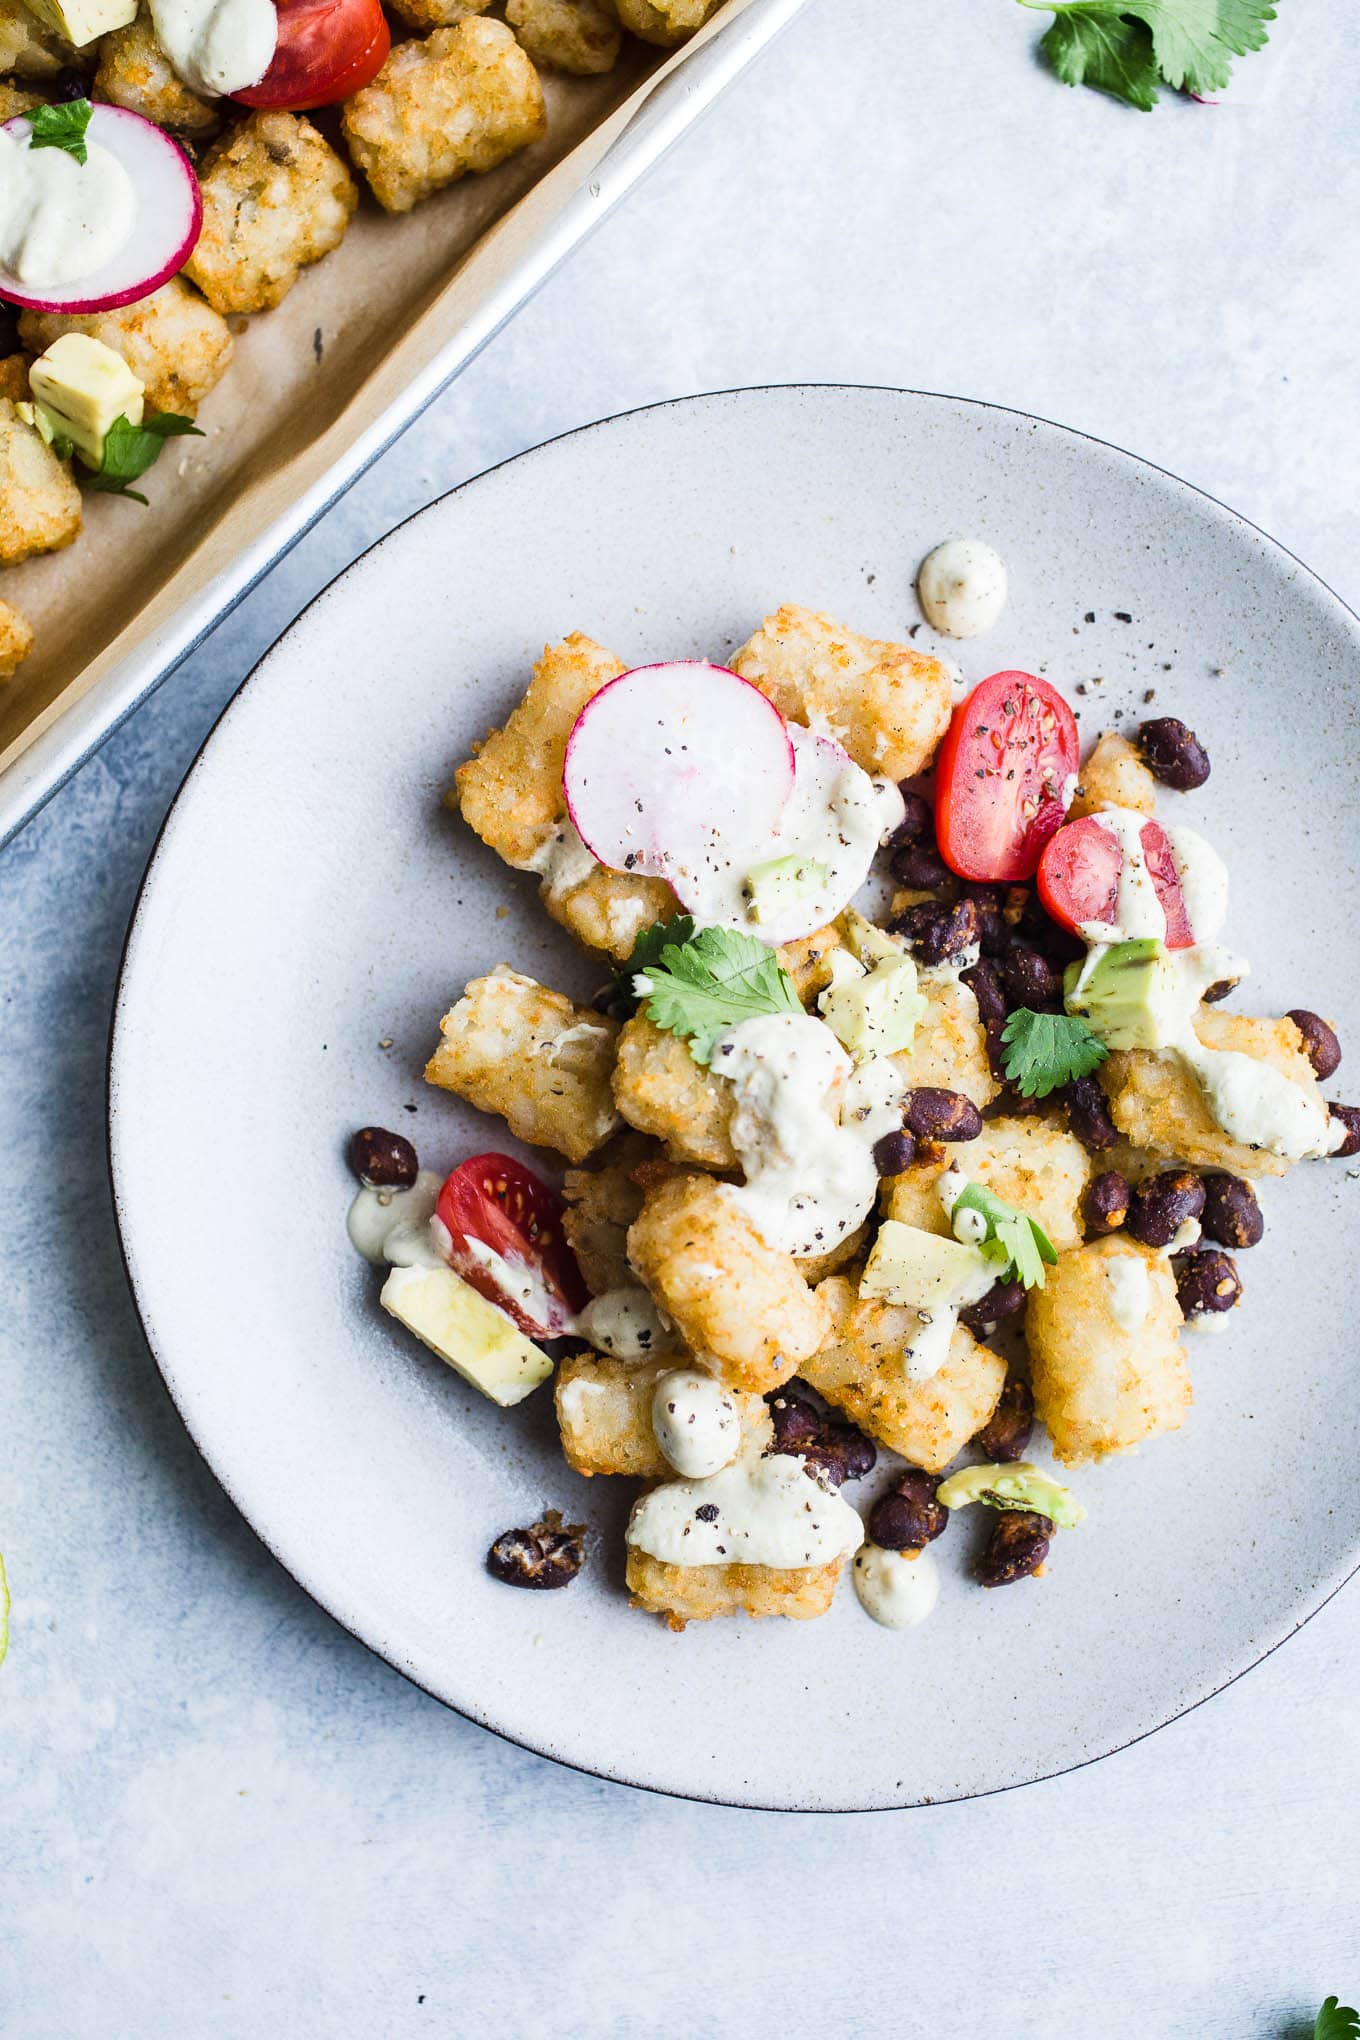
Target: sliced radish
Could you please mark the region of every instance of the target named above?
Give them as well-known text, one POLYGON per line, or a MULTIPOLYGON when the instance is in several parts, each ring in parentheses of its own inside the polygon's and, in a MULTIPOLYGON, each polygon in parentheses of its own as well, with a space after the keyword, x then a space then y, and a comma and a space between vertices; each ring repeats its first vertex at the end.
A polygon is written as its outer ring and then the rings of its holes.
POLYGON ((739 882, 771 840, 794 784, 794 751, 784 718, 760 691, 728 669, 698 661, 665 663, 633 670, 604 686, 585 706, 568 736, 562 782, 571 820, 590 852, 608 868, 667 879, 683 898, 696 896, 733 871, 739 882))
POLYGON ((25 308, 51 313, 82 314, 115 308, 147 297, 182 268, 198 240, 203 205, 196 175, 184 150, 152 122, 129 110, 100 103, 94 105, 85 135, 86 164, 57 148, 32 149, 30 123, 21 115, 0 127, 0 295, 25 308), (101 221, 111 247, 92 266, 79 269, 79 237, 63 226, 76 211, 101 221), (21 179, 32 176, 37 207, 31 214, 21 179), (20 217, 27 255, 18 248, 20 217), (6 261, 17 262, 25 271, 22 277, 6 261), (33 273, 35 262, 46 264, 45 272, 33 273))

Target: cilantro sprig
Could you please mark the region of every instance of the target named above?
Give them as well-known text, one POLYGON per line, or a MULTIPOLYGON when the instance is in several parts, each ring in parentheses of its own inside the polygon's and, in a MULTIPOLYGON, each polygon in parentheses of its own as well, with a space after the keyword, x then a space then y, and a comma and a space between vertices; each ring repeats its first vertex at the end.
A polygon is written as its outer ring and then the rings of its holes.
POLYGON ((654 1025, 687 1040, 692 1058, 708 1066, 718 1037, 742 1021, 759 1015, 804 1012, 792 981, 772 950, 755 938, 731 929, 713 927, 696 931, 689 920, 689 933, 675 940, 676 921, 647 932, 637 947, 647 944, 643 966, 637 967, 637 949, 630 967, 642 1009, 654 1025))
POLYGON ((1360 2016, 1355 2009, 1340 2004, 1336 1995, 1328 1997, 1317 2014, 1313 2034, 1313 2040, 1360 2040, 1360 2016))
POLYGON ((1036 1220, 992 1194, 979 1183, 969 1182, 954 1201, 953 1214, 965 1209, 977 1212, 987 1223, 987 1234, 978 1244, 982 1255, 998 1264, 998 1280, 1009 1280, 1012 1272, 1027 1290, 1044 1286, 1044 1264, 1056 1265, 1057 1253, 1045 1230, 1036 1220))
POLYGON ((89 99, 79 99, 71 102, 38 106, 23 114, 31 129, 30 148, 34 150, 50 147, 62 149, 83 166, 87 163, 86 131, 94 109, 89 99))
POLYGON ((1107 1058, 1109 1050, 1086 1021, 1073 1015, 1045 1013, 1022 1007, 1009 1015, 1002 1033, 1004 1073, 1023 1096, 1042 1098, 1073 1080, 1090 1074, 1107 1058))
POLYGON ((1154 108, 1161 86, 1205 96, 1227 87, 1233 59, 1262 47, 1268 39, 1267 24, 1277 18, 1273 0, 1020 0, 1021 5, 1052 12, 1055 18, 1040 45, 1057 78, 1070 85, 1088 84, 1144 111, 1154 108))
POLYGON ((97 470, 81 477, 92 490, 123 495, 146 506, 148 499, 128 485, 147 471, 159 458, 167 439, 177 436, 205 436, 190 419, 173 413, 159 413, 148 416, 141 426, 133 426, 124 415, 114 420, 105 437, 102 466, 97 470))
POLYGON ((693 938, 697 924, 689 914, 679 914, 667 921, 655 923, 640 934, 627 961, 613 966, 614 996, 611 1010, 635 1011, 640 1002, 634 988, 634 977, 660 965, 663 950, 670 945, 683 946, 693 938))

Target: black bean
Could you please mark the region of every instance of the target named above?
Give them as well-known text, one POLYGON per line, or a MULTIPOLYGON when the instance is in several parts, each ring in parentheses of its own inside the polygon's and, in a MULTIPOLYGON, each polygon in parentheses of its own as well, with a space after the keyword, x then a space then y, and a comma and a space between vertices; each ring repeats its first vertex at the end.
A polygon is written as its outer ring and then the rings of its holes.
POLYGON ((808 1470, 829 1485, 839 1487, 844 1481, 860 1479, 876 1465, 876 1447, 854 1424, 835 1422, 794 1386, 786 1385, 767 1398, 773 1426, 773 1452, 803 1456, 808 1470))
POLYGON ((1204 1003, 1219 1003, 1228 998, 1241 980, 1236 978, 1228 978, 1217 980, 1207 988, 1203 995, 1204 1003))
POLYGON ((1126 1224, 1128 1232, 1141 1243, 1154 1249, 1169 1246, 1186 1221, 1199 1219, 1204 1209, 1205 1191, 1201 1178, 1187 1171, 1172 1171, 1149 1176, 1132 1192, 1126 1224))
POLYGON ((941 1476, 909 1468, 897 1480, 889 1491, 875 1502, 868 1517, 868 1538, 883 1548, 893 1550, 918 1550, 940 1536, 948 1526, 949 1511, 935 1499, 941 1476))
POLYGON ((889 838, 889 849, 896 850, 931 837, 933 833, 933 814, 929 802, 906 781, 899 786, 905 810, 904 818, 889 838))
POLYGON ((1224 1312, 1233 1308, 1242 1296, 1242 1284, 1232 1257, 1215 1248, 1176 1255, 1173 1260, 1179 1303, 1186 1318, 1224 1312))
POLYGON ((1294 1023, 1303 1037, 1303 1045, 1318 1079, 1325 1080, 1333 1074, 1342 1060, 1342 1052, 1338 1038, 1331 1026, 1318 1015, 1306 1009, 1291 1009, 1286 1017, 1294 1023))
POLYGON ((1212 1172, 1204 1176, 1205 1204, 1201 1222, 1204 1236, 1224 1246, 1245 1249, 1257 1244, 1263 1236, 1264 1223, 1257 1197, 1251 1185, 1243 1179, 1224 1172, 1212 1172))
POLYGON ((359 1130, 352 1136, 348 1149, 349 1165, 356 1176, 366 1185, 377 1188, 408 1188, 415 1183, 418 1172, 417 1151, 408 1138, 383 1128, 367 1127, 359 1130))
POLYGON ((563 1525, 559 1511, 547 1511, 542 1519, 531 1526, 512 1529, 498 1537, 487 1552, 487 1565, 493 1576, 507 1585, 539 1590, 567 1587, 580 1571, 585 1559, 585 1525, 563 1525))
POLYGON ((1360 1153, 1360 1107, 1332 1102, 1328 1105, 1331 1119, 1340 1122, 1346 1129, 1346 1137, 1340 1146, 1332 1151, 1335 1158, 1346 1159, 1360 1153))
POLYGON ((630 1018, 635 1008, 635 1001, 622 985, 615 981, 600 989, 591 1000, 593 1011, 622 1020, 630 1018))
POLYGON ((1177 790, 1188 791, 1201 787, 1210 776, 1210 760, 1198 739, 1185 723, 1172 716, 1146 720, 1139 728, 1137 746, 1147 767, 1159 781, 1177 790))
POLYGON ((1080 938, 1050 918, 1036 893, 1030 895, 1025 904, 1018 923, 1018 937, 1062 967, 1070 962, 1085 959, 1087 947, 1080 938))
POLYGON ((1120 1229, 1128 1217, 1130 1201, 1130 1187, 1127 1180, 1120 1172, 1111 1170, 1097 1175, 1088 1186, 1082 1199, 1082 1212, 1087 1231, 1096 1236, 1107 1235, 1120 1229))
POLYGON ((894 875, 904 886, 929 892, 952 894, 957 892, 958 880, 932 845, 922 843, 906 845, 890 853, 890 865, 894 875))
POLYGON ((995 963, 984 957, 979 963, 963 971, 960 979, 973 990, 985 1036, 989 1062, 993 1075, 1000 1079, 1004 1074, 1004 1046, 1002 1038, 1008 1012, 1008 1006, 1000 972, 995 963))
POLYGON ((988 1462, 1016 1462, 1023 1459, 1031 1439, 1035 1422, 1034 1400, 1029 1383, 1021 1375, 1010 1375, 1007 1380, 997 1407, 986 1425, 972 1441, 988 1462))
POLYGON ((936 1087, 920 1087, 909 1094, 905 1115, 906 1128, 918 1139, 945 1142, 970 1141, 980 1137, 983 1122, 977 1107, 963 1094, 936 1087))
POLYGON ((1001 972, 1007 993, 1014 1004, 1036 1010, 1061 1007, 1063 992, 1062 973, 1053 961, 1038 950, 1027 945, 1016 944, 1001 964, 1001 972))
POLYGON ((1004 888, 969 883, 963 889, 963 896, 971 900, 976 910, 979 943, 984 956, 999 957, 1006 954, 1013 939, 1013 930, 1006 918, 1004 888))
POLYGON ((901 1174, 911 1166, 915 1158, 916 1144, 912 1135, 905 1131, 886 1134, 876 1142, 872 1150, 874 1163, 879 1175, 883 1177, 901 1174))
POLYGON ((927 901, 910 907, 889 922, 889 931, 905 937, 920 961, 927 965, 934 965, 963 954, 978 943, 977 909, 969 899, 946 905, 927 901))
POLYGON ((62 103, 78 101, 89 97, 91 82, 90 74, 73 67, 67 67, 59 71, 56 78, 53 98, 55 102, 62 103))
POLYGON ((1117 1145, 1118 1133, 1110 1116, 1103 1089, 1093 1077, 1083 1077, 1073 1080, 1060 1093, 1066 1109, 1070 1130, 1089 1152, 1100 1153, 1117 1145))
POLYGON ((1033 1575, 1039 1571, 1047 1558, 1054 1527, 1050 1519, 1036 1512, 1021 1510, 1004 1510, 999 1512, 988 1543, 976 1566, 976 1577, 985 1588, 999 1587, 1033 1575))
POLYGON ((1011 1280, 997 1282, 978 1303, 966 1306, 959 1313, 960 1321, 975 1333, 981 1333, 1014 1314, 1024 1306, 1026 1293, 1022 1283, 1011 1280))

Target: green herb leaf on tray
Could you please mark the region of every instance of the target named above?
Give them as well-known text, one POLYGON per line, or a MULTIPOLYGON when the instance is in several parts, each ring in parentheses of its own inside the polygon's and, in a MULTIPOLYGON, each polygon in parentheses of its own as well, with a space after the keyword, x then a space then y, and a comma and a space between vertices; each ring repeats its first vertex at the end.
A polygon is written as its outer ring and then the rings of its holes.
POLYGON ((1132 0, 1132 4, 1112 4, 1112 0, 1019 0, 1022 5, 1054 13, 1055 20, 1040 44, 1056 75, 1066 84, 1089 84, 1145 111, 1155 106, 1160 86, 1206 96, 1227 87, 1233 59, 1263 47, 1268 37, 1268 23, 1277 18, 1273 0, 1132 0))
POLYGON ((1011 1269, 1027 1289, 1042 1287, 1045 1281, 1044 1264, 1056 1265, 1057 1253, 1045 1230, 1026 1214, 997 1197, 978 1183, 970 1182, 956 1200, 952 1211, 973 1210, 985 1218, 988 1226, 986 1238, 980 1243, 980 1252, 998 1264, 998 1279, 1006 1280, 1011 1269))
POLYGON ((682 941, 661 943, 658 957, 641 972, 634 987, 652 1024, 687 1040, 695 1062, 710 1064, 714 1046, 721 1035, 743 1020, 761 1015, 804 1012, 793 984, 773 951, 757 939, 727 928, 705 928, 682 941))
POLYGON ((133 426, 124 415, 115 419, 105 437, 103 462, 100 469, 82 477, 88 487, 98 491, 125 495, 145 505, 148 499, 128 486, 148 470, 158 459, 168 438, 187 435, 204 436, 191 420, 176 413, 153 414, 140 426, 133 426))
POLYGON ((1006 1076, 1025 1097, 1043 1097, 1077 1078, 1091 1074, 1107 1057, 1109 1050, 1086 1021, 1076 1016, 1044 1013, 1021 1007, 1010 1015, 1003 1030, 1003 1064, 1006 1076))
POLYGON ((1324 2003, 1318 2012, 1314 2027, 1313 2040, 1360 2040, 1360 2015, 1351 2007, 1340 2005, 1337 1996, 1331 1995, 1324 2003))
POLYGON ((69 154, 82 166, 87 162, 86 132, 93 110, 91 102, 86 98, 64 103, 38 106, 23 114, 31 129, 30 148, 34 150, 48 147, 58 148, 69 154))

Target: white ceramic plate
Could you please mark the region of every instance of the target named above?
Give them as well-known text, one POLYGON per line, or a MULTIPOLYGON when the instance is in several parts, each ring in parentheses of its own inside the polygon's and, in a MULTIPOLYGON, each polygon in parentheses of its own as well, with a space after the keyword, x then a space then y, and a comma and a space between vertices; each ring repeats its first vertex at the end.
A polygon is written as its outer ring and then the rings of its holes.
POLYGON ((1325 587, 1261 533, 1180 482, 1086 437, 984 405, 874 389, 789 388, 702 398, 618 418, 523 456, 419 514, 339 577, 279 642, 228 710, 181 791, 153 860, 129 942, 112 1048, 112 1168, 128 1266, 153 1351, 193 1436, 245 1515, 308 1591, 394 1665, 464 1713, 533 1749, 613 1778, 688 1795, 785 1809, 875 1808, 981 1793, 1083 1763, 1151 1730, 1242 1672, 1315 1610, 1357 1564, 1352 1267, 1360 1251, 1360 1192, 1345 1164, 1318 1165, 1266 1190, 1267 1240, 1243 1260, 1247 1299, 1228 1337, 1193 1344, 1197 1407, 1182 1433, 1073 1480, 1091 1514, 1038 1584, 985 1594, 966 1577, 979 1526, 963 1520, 939 1547, 946 1588, 933 1621, 907 1636, 874 1628, 846 1585, 831 1616, 815 1624, 720 1622, 676 1636, 628 1608, 620 1583, 625 1484, 574 1479, 557 1454, 550 1394, 502 1414, 385 1320, 345 1234, 347 1134, 365 1121, 401 1127, 438 1168, 508 1136, 420 1079, 441 1016, 468 978, 503 958, 580 994, 602 976, 537 910, 533 881, 507 872, 439 803, 453 766, 518 697, 542 643, 581 627, 632 661, 728 653, 781 600, 824 608, 860 629, 896 638, 918 621, 911 581, 920 556, 946 534, 984 535, 1009 560, 1013 600, 994 633, 961 649, 969 679, 1008 665, 1042 670, 1075 695, 1087 737, 1148 695, 1199 728, 1215 767, 1194 815, 1229 858, 1236 886, 1229 938, 1256 960, 1252 1010, 1315 1006, 1360 1040, 1356 977, 1360 625, 1325 587), (564 1595, 516 1594, 482 1570, 488 1541, 551 1505, 599 1529, 591 1566, 564 1595))

